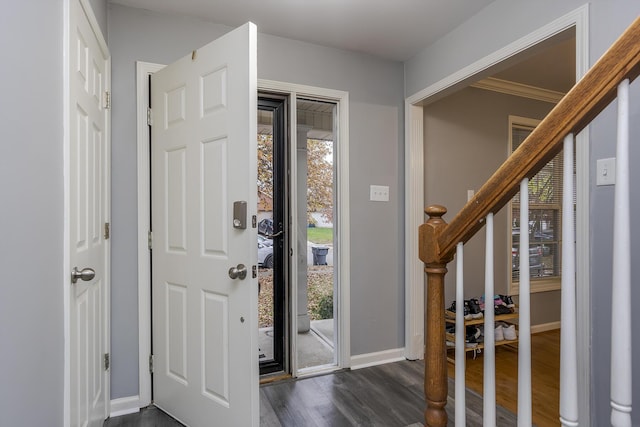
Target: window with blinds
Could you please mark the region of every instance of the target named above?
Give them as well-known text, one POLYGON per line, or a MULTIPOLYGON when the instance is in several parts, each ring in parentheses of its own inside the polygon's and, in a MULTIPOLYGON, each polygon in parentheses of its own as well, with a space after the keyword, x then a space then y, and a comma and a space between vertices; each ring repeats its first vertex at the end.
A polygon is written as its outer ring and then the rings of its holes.
MULTIPOLYGON (((520 192, 512 199, 510 208, 511 272, 511 281, 510 292, 517 293, 519 277, 520 257, 527 256, 529 260, 531 283, 531 292, 538 292, 559 289, 560 285, 561 265, 561 246, 562 232, 561 228, 563 188, 562 184, 563 170, 563 157, 561 153, 554 158, 536 175, 529 180, 529 219, 528 224, 520 224, 520 192), (520 236, 526 232, 529 236, 529 248, 520 248, 520 236)), ((516 150, 536 127, 540 120, 509 116, 510 138, 510 153, 516 150)))

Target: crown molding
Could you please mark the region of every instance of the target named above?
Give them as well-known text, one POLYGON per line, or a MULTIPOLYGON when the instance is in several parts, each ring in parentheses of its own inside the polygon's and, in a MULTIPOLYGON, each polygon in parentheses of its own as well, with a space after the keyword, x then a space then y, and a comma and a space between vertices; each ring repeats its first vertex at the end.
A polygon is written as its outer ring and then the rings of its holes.
POLYGON ((556 104, 562 99, 565 94, 561 92, 541 88, 515 82, 489 77, 472 84, 471 86, 476 88, 494 91, 497 92, 541 101, 556 104))

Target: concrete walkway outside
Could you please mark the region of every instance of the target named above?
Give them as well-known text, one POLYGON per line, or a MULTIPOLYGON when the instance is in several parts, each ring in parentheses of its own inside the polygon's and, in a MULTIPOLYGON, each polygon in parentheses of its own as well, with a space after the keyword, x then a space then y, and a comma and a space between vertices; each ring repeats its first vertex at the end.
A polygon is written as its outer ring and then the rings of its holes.
MULTIPOLYGON (((311 330, 306 333, 299 333, 297 337, 298 364, 298 368, 301 369, 330 364, 334 364, 334 346, 333 342, 334 332, 334 322, 332 318, 323 320, 311 321, 311 330)), ((269 360, 273 358, 273 331, 271 327, 259 329, 259 339, 260 355, 265 355, 259 360, 269 360)))

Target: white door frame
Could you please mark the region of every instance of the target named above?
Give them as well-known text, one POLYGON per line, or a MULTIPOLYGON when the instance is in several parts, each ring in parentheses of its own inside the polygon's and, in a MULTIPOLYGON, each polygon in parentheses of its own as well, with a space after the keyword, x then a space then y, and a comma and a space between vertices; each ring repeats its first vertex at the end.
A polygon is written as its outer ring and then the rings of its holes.
POLYGON ((152 388, 149 367, 149 359, 151 352, 151 255, 149 248, 150 212, 150 187, 149 128, 147 124, 147 117, 149 93, 148 79, 154 73, 165 67, 165 65, 137 61, 136 65, 137 139, 137 165, 138 223, 138 315, 139 341, 139 407, 148 406, 151 402, 152 388))
MULTIPOLYGON (((70 258, 71 245, 70 240, 70 198, 71 184, 70 180, 71 164, 71 128, 70 108, 72 104, 71 71, 68 58, 73 54, 69 46, 71 35, 71 0, 63 0, 63 160, 63 210, 63 253, 62 280, 64 344, 63 389, 63 426, 68 427, 71 422, 71 313, 70 298, 72 288, 70 284, 71 271, 70 258)), ((95 33, 100 48, 107 60, 105 71, 105 77, 106 87, 102 90, 111 92, 111 58, 107 43, 93 11, 89 0, 78 0, 86 13, 91 30, 95 33)), ((106 288, 104 306, 105 352, 110 354, 110 241, 106 241, 105 269, 104 284, 106 288)), ((105 391, 105 413, 110 414, 110 369, 104 371, 105 391)), ((104 185, 107 199, 105 209, 105 221, 110 222, 111 185, 109 178, 104 185)), ((107 113, 105 121, 105 143, 109 148, 111 144, 111 115, 107 113)), ((109 177, 111 168, 111 160, 110 155, 105 159, 109 177)), ((110 147, 106 152, 110 153, 110 147)))
MULTIPOLYGON (((148 90, 148 77, 166 65, 137 61, 136 66, 137 136, 137 159, 138 227, 138 312, 139 344, 139 386, 138 407, 145 407, 151 403, 151 376, 149 370, 149 357, 151 353, 151 342, 150 253, 148 249, 148 236, 150 212, 149 176, 150 170, 148 145, 149 141, 149 128, 147 124, 148 90)), ((339 342, 338 369, 350 367, 350 280, 349 181, 348 166, 349 162, 348 125, 349 98, 347 92, 258 79, 258 90, 262 90, 329 100, 338 103, 338 180, 338 224, 342 225, 338 237, 337 265, 339 270, 340 292, 338 307, 338 338, 339 342)), ((291 330, 297 331, 297 316, 291 316, 291 330)), ((290 123, 295 123, 295 108, 290 108, 290 123)), ((293 226, 291 238, 294 243, 297 239, 295 227, 293 226)), ((292 371, 296 376, 295 358, 292 358, 292 371)), ((295 293, 292 297, 292 304, 296 304, 297 299, 295 293)), ((292 146, 295 147, 295 131, 292 136, 292 146)), ((290 312, 297 313, 295 305, 290 312)), ((291 348, 292 354, 295 354, 295 348, 291 348)), ((296 245, 292 245, 293 250, 296 251, 296 245)), ((291 291, 296 292, 295 285, 291 291)), ((297 194, 292 189, 292 195, 297 194)), ((293 259, 297 256, 294 252, 293 259)))
MULTIPOLYGON (((587 4, 563 16, 491 54, 465 67, 405 99, 405 272, 405 306, 406 310, 405 327, 405 356, 409 359, 422 359, 424 355, 424 267, 418 256, 418 228, 424 221, 424 117, 423 109, 424 105, 472 82, 477 74, 571 27, 576 28, 576 80, 580 79, 589 69, 589 28, 589 10, 587 4)), ((576 256, 577 283, 582 284, 577 288, 578 324, 578 343, 579 403, 580 413, 586 417, 581 423, 588 425, 590 377, 590 314, 589 247, 589 133, 586 129, 577 136, 576 162, 577 166, 577 183, 576 256)))

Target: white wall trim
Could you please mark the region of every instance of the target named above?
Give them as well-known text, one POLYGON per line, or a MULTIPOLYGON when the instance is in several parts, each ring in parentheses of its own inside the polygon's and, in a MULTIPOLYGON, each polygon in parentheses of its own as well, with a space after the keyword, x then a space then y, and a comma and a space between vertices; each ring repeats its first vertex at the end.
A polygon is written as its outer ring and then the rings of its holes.
POLYGON ((71 350, 70 345, 71 339, 70 312, 71 308, 70 301, 70 287, 67 281, 71 274, 70 257, 70 168, 70 147, 71 141, 70 126, 71 85, 69 61, 71 52, 70 41, 71 22, 70 9, 70 0, 63 0, 63 7, 63 97, 63 207, 63 262, 61 283, 62 287, 63 309, 64 358, 63 373, 63 427, 69 427, 71 422, 71 399, 70 395, 71 371, 71 350))
MULTIPOLYGON (((578 380, 578 411, 581 425, 589 426, 591 419, 590 394, 591 386, 591 313, 590 256, 590 202, 589 173, 590 167, 589 156, 590 150, 589 129, 588 125, 582 132, 575 136, 576 140, 576 206, 576 281, 579 285, 576 291, 577 320, 578 380)), ((589 69, 589 4, 576 11, 576 81, 583 77, 589 69)))
POLYGON ((355 370, 373 366, 406 360, 405 355, 404 357, 405 348, 398 348, 396 349, 392 349, 376 352, 352 356, 351 359, 352 365, 350 370, 355 370))
POLYGON ((554 321, 556 322, 552 322, 541 324, 531 326, 531 334, 539 333, 553 330, 557 330, 561 328, 561 322, 559 321, 554 321))
POLYGON ((556 104, 564 97, 565 93, 537 87, 520 83, 489 77, 469 85, 472 87, 525 98, 556 104))
MULTIPOLYGON (((406 101, 412 104, 419 104, 439 93, 470 81, 479 73, 492 67, 559 33, 574 26, 577 27, 586 23, 584 16, 585 14, 588 20, 588 5, 584 5, 529 34, 469 65, 408 97, 406 101)), ((579 35, 576 30, 576 44, 579 35)), ((589 37, 587 33, 583 35, 589 37)))
POLYGON ((419 253, 418 228, 424 220, 424 150, 423 146, 424 132, 424 124, 423 107, 406 102, 405 107, 405 273, 405 338, 406 358, 411 360, 422 359, 424 354, 424 267, 418 258, 419 253))
MULTIPOLYGON (((405 121, 405 205, 406 213, 405 246, 406 261, 405 296, 417 295, 420 291, 416 287, 424 288, 424 275, 417 279, 415 274, 424 267, 419 259, 415 237, 423 218, 415 204, 422 202, 420 209, 424 208, 424 170, 414 171, 411 162, 418 156, 423 157, 421 133, 413 131, 412 127, 423 121, 423 105, 443 96, 448 92, 473 80, 475 75, 567 29, 576 26, 576 75, 578 80, 586 73, 589 63, 588 36, 589 8, 586 4, 506 46, 406 98, 405 121)), ((580 391, 579 406, 581 417, 581 424, 589 425, 590 420, 589 403, 590 375, 591 371, 590 360, 590 324, 589 241, 589 131, 583 131, 577 137, 576 161, 577 165, 577 213, 576 233, 578 237, 576 244, 578 292, 578 354, 579 386, 580 391)), ((406 354, 411 358, 424 353, 416 336, 424 332, 416 328, 420 317, 424 312, 424 299, 414 299, 406 304, 406 354)))
POLYGON ((150 228, 150 192, 149 129, 147 125, 147 113, 149 94, 148 77, 157 71, 165 67, 165 65, 137 61, 136 65, 137 135, 137 166, 138 226, 138 283, 139 377, 139 405, 143 407, 151 404, 151 375, 148 368, 149 355, 151 354, 151 309, 150 252, 148 248, 148 232, 150 228))
POLYGON ((111 400, 111 408, 110 417, 116 417, 139 412, 141 407, 140 402, 139 396, 134 396, 119 398, 111 400))

